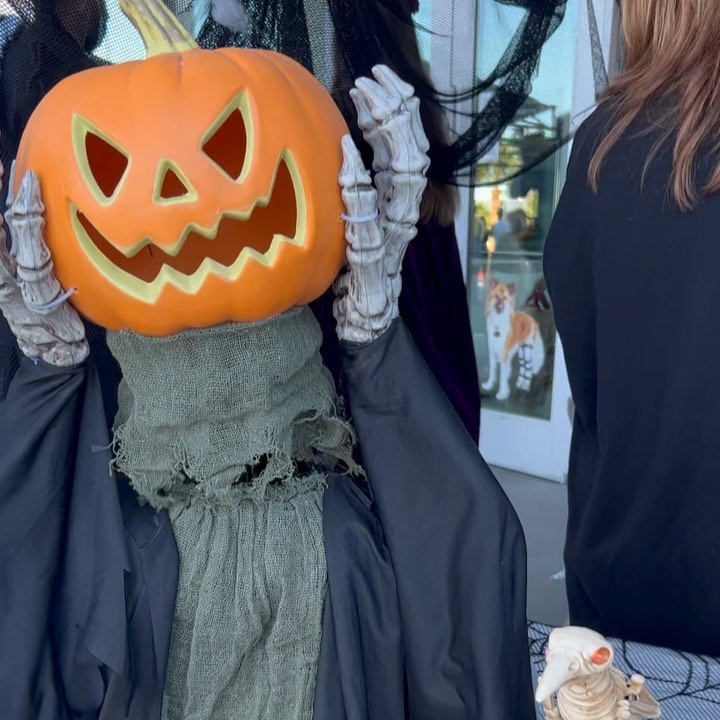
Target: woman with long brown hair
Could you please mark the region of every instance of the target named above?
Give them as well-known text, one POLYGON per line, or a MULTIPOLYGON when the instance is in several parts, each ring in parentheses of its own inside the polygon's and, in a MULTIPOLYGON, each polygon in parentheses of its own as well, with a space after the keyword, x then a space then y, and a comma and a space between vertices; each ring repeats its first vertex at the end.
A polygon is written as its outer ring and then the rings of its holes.
POLYGON ((605 634, 720 656, 720 434, 720 335, 716 319, 720 306, 720 6, 716 0, 627 0, 622 5, 626 64, 624 74, 606 91, 598 109, 577 134, 565 189, 546 246, 545 269, 576 407, 568 484, 569 518, 565 553, 571 622, 595 628, 605 634))

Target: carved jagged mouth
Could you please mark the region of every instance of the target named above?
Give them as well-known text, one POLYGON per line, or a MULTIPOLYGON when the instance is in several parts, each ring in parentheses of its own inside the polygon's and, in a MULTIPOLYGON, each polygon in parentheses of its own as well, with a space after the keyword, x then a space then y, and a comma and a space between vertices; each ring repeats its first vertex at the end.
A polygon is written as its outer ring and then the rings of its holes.
POLYGON ((73 225, 81 245, 97 268, 112 282, 128 294, 150 302, 155 300, 166 284, 170 283, 189 293, 196 292, 210 273, 233 280, 238 278, 246 262, 252 260, 268 266, 273 264, 278 248, 284 243, 303 246, 305 237, 304 194, 299 174, 290 156, 282 156, 279 162, 271 190, 266 198, 259 198, 248 212, 230 211, 222 213, 212 228, 189 226, 172 248, 162 249, 147 238, 126 252, 120 251, 102 234, 78 208, 71 207, 73 225))

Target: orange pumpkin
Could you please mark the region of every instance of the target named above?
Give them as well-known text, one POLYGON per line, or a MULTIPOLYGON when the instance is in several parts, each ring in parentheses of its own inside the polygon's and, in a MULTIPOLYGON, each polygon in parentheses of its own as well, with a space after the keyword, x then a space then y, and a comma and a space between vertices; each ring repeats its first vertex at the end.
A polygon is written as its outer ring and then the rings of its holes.
MULTIPOLYGON (((16 192, 26 169, 37 172, 46 208, 45 235, 61 285, 77 289, 71 301, 84 316, 113 331, 129 328, 146 335, 170 334, 188 327, 204 327, 227 321, 247 322, 262 319, 314 300, 329 287, 342 265, 344 250, 341 195, 336 179, 342 163, 341 138, 349 130, 332 99, 314 77, 295 61, 274 52, 236 49, 198 50, 173 19, 164 18, 181 37, 181 52, 168 52, 167 45, 146 60, 88 70, 65 79, 46 96, 30 119, 20 144, 15 173, 16 192)), ((150 54, 157 22, 145 8, 129 7, 129 14, 143 34, 150 54)))

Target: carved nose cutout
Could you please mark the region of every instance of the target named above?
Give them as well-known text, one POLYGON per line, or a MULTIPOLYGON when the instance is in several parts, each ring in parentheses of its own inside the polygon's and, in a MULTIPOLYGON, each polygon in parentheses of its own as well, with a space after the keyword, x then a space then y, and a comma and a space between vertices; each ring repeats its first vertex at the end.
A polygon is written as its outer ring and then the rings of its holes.
POLYGON ((153 197, 154 201, 159 204, 175 204, 189 202, 195 200, 197 196, 194 189, 188 179, 172 161, 166 160, 160 163, 155 181, 153 197))

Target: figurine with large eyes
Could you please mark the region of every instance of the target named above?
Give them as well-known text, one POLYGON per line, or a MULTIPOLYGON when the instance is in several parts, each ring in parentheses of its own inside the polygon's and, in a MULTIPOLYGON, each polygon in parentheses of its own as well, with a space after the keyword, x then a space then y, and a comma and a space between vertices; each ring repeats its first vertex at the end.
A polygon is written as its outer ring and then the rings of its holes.
POLYGON ((554 629, 549 638, 546 655, 547 667, 539 680, 536 692, 536 701, 543 704, 546 720, 641 720, 645 718, 660 718, 661 707, 646 687, 644 677, 634 674, 629 680, 613 666, 614 653, 612 647, 603 636, 596 632, 583 627, 563 627, 554 629))

